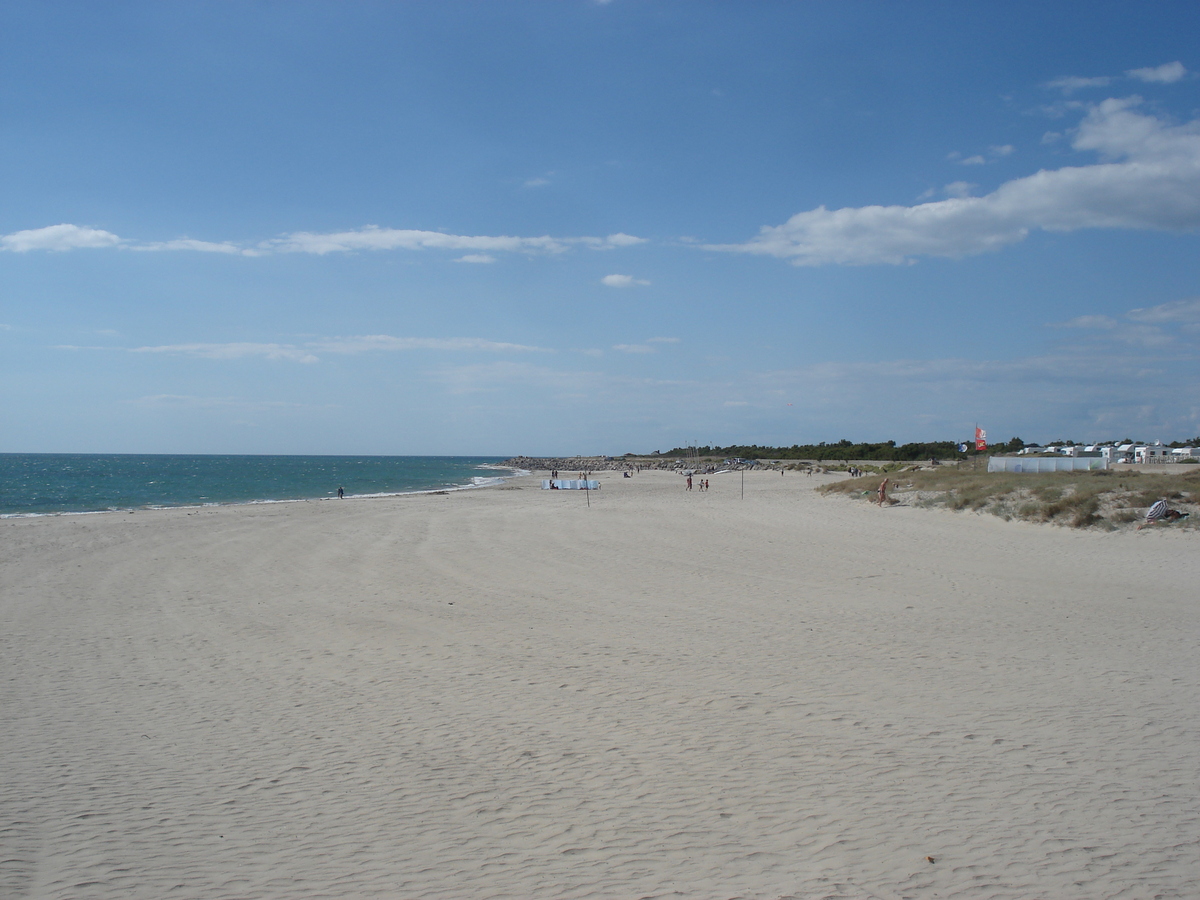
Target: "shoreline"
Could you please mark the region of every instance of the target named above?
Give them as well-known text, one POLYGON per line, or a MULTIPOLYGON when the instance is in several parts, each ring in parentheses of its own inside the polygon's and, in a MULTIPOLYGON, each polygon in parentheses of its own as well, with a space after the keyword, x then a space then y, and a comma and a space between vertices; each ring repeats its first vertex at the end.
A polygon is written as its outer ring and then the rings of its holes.
POLYGON ((129 506, 114 506, 101 509, 74 509, 43 511, 0 511, 0 520, 30 518, 140 512, 144 511, 174 509, 201 509, 217 507, 317 502, 329 500, 373 499, 421 494, 431 494, 472 490, 503 484, 507 480, 527 473, 517 468, 499 464, 480 464, 476 469, 508 473, 491 476, 472 476, 472 483, 466 484, 461 483, 408 490, 347 494, 340 498, 330 492, 321 496, 272 498, 268 497, 199 503, 187 502, 129 506))

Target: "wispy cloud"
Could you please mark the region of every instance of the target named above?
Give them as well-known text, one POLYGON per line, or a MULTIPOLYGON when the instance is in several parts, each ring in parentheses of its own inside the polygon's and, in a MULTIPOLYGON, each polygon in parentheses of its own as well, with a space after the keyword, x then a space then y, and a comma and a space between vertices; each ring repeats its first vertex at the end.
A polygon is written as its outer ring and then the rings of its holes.
MULTIPOLYGON (((1124 76, 1129 79, 1146 83, 1170 84, 1180 81, 1189 73, 1179 60, 1154 67, 1137 68, 1124 71, 1124 76)), ((1121 79, 1110 76, 1082 77, 1076 76, 1064 76, 1045 83, 1044 87, 1060 91, 1066 96, 1082 90, 1107 87, 1121 79)))
POLYGON ((612 250, 647 243, 646 239, 618 232, 604 237, 584 236, 580 237, 463 235, 423 230, 383 228, 371 225, 355 230, 325 233, 295 232, 247 246, 228 241, 208 241, 186 238, 163 241, 137 241, 124 238, 105 230, 65 223, 57 225, 19 231, 0 236, 0 250, 21 253, 33 251, 63 251, 92 248, 111 248, 143 252, 184 251, 253 256, 281 253, 299 253, 320 255, 369 251, 421 250, 468 251, 458 262, 484 263, 496 261, 490 253, 559 254, 574 249, 612 250))
POLYGON ((1130 311, 1126 317, 1135 321, 1151 323, 1178 323, 1191 324, 1200 323, 1200 297, 1193 297, 1146 308, 1138 308, 1130 311))
POLYGON ((1023 240, 1034 229, 1064 232, 1088 228, 1114 228, 1186 231, 1200 227, 1200 120, 1177 126, 1136 110, 1141 98, 1109 99, 1091 108, 1078 128, 1071 146, 1078 151, 1094 151, 1106 161, 1096 164, 1043 171, 1007 182, 984 197, 959 197, 911 206, 871 206, 830 210, 823 206, 794 216, 781 226, 764 226, 758 236, 742 244, 706 245, 706 249, 765 255, 786 259, 797 265, 906 263, 922 256, 953 258, 992 251, 1023 240))
MULTIPOLYGON (((1059 323, 1051 323, 1052 327, 1078 330, 1088 335, 1095 341, 1117 345, 1126 345, 1150 349, 1176 347, 1178 353, 1195 355, 1200 348, 1196 344, 1196 331, 1193 326, 1200 324, 1200 298, 1187 298, 1150 307, 1133 309, 1118 317, 1103 315, 1084 315, 1059 323)), ((1194 360, 1200 369, 1200 356, 1194 360)))
POLYGON ((653 343, 676 344, 681 342, 681 339, 677 337, 653 337, 647 339, 646 343, 653 343))
POLYGON ((259 248, 266 251, 286 253, 306 253, 319 255, 360 251, 407 250, 457 250, 503 252, 542 252, 557 253, 565 251, 569 245, 566 241, 548 236, 533 237, 460 235, 421 230, 382 228, 375 226, 367 226, 357 230, 327 233, 297 232, 259 244, 259 248))
POLYGON ((1149 83, 1162 83, 1166 84, 1178 82, 1187 75, 1187 70, 1179 60, 1156 67, 1141 68, 1129 70, 1125 73, 1129 78, 1149 83))
POLYGON ((542 348, 512 343, 491 341, 479 338, 410 338, 385 335, 365 335, 310 342, 304 345, 314 351, 344 354, 354 354, 366 352, 427 350, 446 351, 515 352, 521 353, 534 352, 550 352, 542 348))
POLYGON ((611 348, 616 351, 628 354, 649 354, 655 352, 654 348, 646 344, 616 344, 611 348))
POLYGON ((540 389, 552 395, 579 397, 590 394, 606 379, 601 372, 557 369, 521 362, 503 361, 440 368, 427 373, 427 377, 443 385, 452 394, 486 393, 504 393, 515 387, 540 389))
POLYGON ((606 237, 552 237, 547 235, 534 237, 461 235, 421 230, 381 228, 377 226, 368 226, 352 231, 328 233, 297 232, 259 244, 259 250, 270 252, 323 254, 362 251, 405 250, 463 250, 484 253, 496 252, 561 254, 574 247, 604 250, 644 243, 644 239, 621 233, 612 234, 606 237))
POLYGON ((1110 316, 1102 315, 1083 315, 1061 323, 1054 323, 1055 327, 1110 330, 1117 327, 1117 321, 1110 316))
POLYGON ((601 283, 610 287, 625 288, 637 285, 642 286, 647 286, 651 283, 648 280, 636 279, 633 276, 624 274, 611 274, 601 278, 601 283))
POLYGON ((1091 88, 1107 87, 1113 79, 1107 76, 1088 77, 1064 76, 1052 80, 1046 83, 1045 87, 1056 90, 1060 90, 1064 95, 1070 95, 1076 91, 1091 88))
POLYGON ((313 353, 305 349, 291 345, 271 343, 234 342, 230 343, 192 343, 132 348, 130 352, 187 356, 217 360, 233 360, 251 358, 261 358, 271 360, 287 360, 305 363, 314 363, 319 360, 313 353))
MULTIPOLYGON (((350 355, 373 352, 428 351, 511 353, 550 352, 542 348, 512 343, 491 341, 479 338, 410 338, 385 335, 363 335, 321 339, 298 344, 240 342, 218 343, 188 343, 130 348, 129 352, 163 354, 217 360, 259 359, 314 363, 324 354, 350 355)), ((67 348, 60 349, 114 349, 110 348, 67 348)))
POLYGON ((313 405, 282 401, 258 401, 235 397, 207 397, 171 394, 158 394, 138 398, 132 401, 135 405, 148 408, 193 410, 204 409, 215 409, 232 410, 240 412, 257 412, 284 409, 313 409, 313 405))
POLYGON ((20 253, 24 253, 37 250, 61 252, 76 249, 117 247, 123 242, 118 236, 108 231, 69 224, 60 224, 41 228, 18 231, 8 235, 0 236, 0 249, 20 253))
POLYGON ((126 249, 138 251, 190 251, 254 256, 261 255, 260 250, 242 248, 230 242, 212 242, 185 238, 168 241, 126 245, 126 249))

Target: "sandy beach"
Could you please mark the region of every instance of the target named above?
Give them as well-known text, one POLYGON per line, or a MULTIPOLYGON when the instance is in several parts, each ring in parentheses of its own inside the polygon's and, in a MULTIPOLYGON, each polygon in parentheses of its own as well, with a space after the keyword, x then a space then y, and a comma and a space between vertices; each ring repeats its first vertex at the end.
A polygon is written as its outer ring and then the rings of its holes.
POLYGON ((1182 898, 1200 896, 1200 561, 1194 532, 1100 534, 903 507, 883 509, 813 492, 830 477, 747 473, 710 476, 711 492, 684 492, 681 476, 649 471, 629 480, 603 473, 600 492, 540 491, 540 474, 493 488, 440 495, 0 520, 0 898, 841 898, 1182 898))

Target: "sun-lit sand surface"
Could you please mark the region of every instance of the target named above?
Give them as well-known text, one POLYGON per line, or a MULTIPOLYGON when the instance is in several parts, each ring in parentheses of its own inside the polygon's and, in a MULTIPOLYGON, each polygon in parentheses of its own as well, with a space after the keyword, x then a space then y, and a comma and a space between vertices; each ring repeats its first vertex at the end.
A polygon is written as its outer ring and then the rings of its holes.
POLYGON ((711 476, 711 493, 684 493, 681 477, 655 472, 628 479, 603 475, 599 494, 542 492, 533 478, 503 488, 424 496, 0 521, 0 898, 844 898, 1183 898, 1200 896, 1200 557, 1194 532, 1103 534, 1001 522, 997 518, 861 504, 813 493, 823 477, 751 473, 741 500, 738 474, 711 476))

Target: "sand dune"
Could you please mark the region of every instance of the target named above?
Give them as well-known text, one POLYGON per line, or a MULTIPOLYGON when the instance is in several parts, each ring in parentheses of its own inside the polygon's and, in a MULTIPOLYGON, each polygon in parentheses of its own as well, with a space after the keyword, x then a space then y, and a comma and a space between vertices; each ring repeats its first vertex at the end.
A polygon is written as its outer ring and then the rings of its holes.
POLYGON ((821 477, 751 473, 741 500, 738 474, 713 477, 711 493, 684 493, 680 477, 655 472, 628 479, 607 477, 599 494, 539 491, 536 480, 446 495, 0 521, 0 898, 933 898, 1131 898, 1200 896, 1200 647, 1196 535, 1166 531, 1103 535, 906 508, 881 509, 813 493, 821 477))

